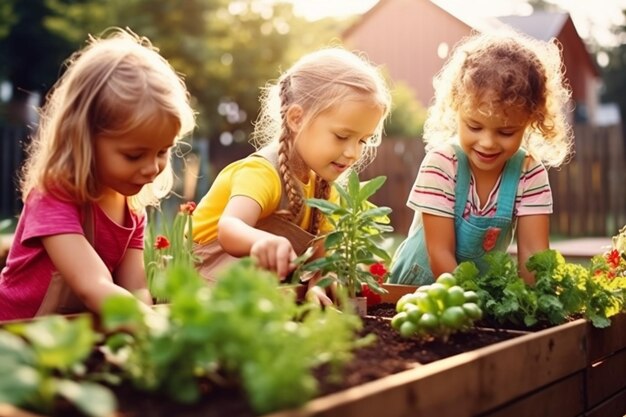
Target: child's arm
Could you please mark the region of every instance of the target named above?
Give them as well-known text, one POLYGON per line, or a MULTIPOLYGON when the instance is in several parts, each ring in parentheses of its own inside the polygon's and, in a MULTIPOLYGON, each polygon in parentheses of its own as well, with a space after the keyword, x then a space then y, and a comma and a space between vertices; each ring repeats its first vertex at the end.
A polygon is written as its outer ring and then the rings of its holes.
POLYGON ((549 248, 549 215, 545 214, 539 215, 519 216, 517 222, 517 238, 518 264, 522 278, 529 284, 533 284, 535 280, 534 275, 528 271, 525 265, 531 255, 549 248))
POLYGON ((456 268, 457 264, 455 254, 456 243, 454 223, 454 219, 425 213, 422 213, 422 217, 425 240, 432 272, 435 278, 444 272, 451 272, 456 268))
POLYGON ((249 256, 255 257, 260 266, 276 272, 281 279, 287 276, 296 266, 291 262, 297 257, 290 242, 287 238, 254 228, 261 214, 261 208, 257 202, 247 196, 234 196, 229 201, 218 223, 218 241, 225 251, 234 256, 249 256))
POLYGON ((152 305, 152 297, 147 286, 143 250, 135 248, 129 248, 126 252, 122 262, 116 270, 115 275, 117 284, 131 292, 136 297, 147 305, 152 305))
POLYGON ((102 260, 84 236, 77 234, 61 234, 42 237, 42 244, 55 267, 67 284, 90 311, 100 312, 103 300, 114 294, 131 295, 129 291, 114 283, 111 274, 102 260))

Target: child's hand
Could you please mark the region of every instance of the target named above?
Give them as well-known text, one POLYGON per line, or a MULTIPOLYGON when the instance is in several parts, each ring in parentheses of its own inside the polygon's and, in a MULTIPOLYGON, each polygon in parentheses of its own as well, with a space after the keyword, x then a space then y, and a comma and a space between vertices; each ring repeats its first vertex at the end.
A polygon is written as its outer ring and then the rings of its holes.
POLYGON ((331 299, 327 294, 325 289, 319 286, 315 285, 309 285, 305 297, 307 300, 321 306, 327 307, 333 305, 333 301, 331 299))
POLYGON ((284 237, 272 235, 273 236, 259 240, 252 245, 250 252, 250 256, 254 258, 260 266, 268 270, 276 272, 281 280, 285 279, 290 272, 294 270, 296 266, 293 262, 297 256, 289 240, 284 237))

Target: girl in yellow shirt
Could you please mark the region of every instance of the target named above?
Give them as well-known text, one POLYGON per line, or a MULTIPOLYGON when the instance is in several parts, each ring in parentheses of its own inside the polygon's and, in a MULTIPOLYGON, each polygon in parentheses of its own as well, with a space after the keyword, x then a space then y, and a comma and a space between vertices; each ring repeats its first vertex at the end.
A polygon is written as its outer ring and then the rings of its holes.
POLYGON ((293 261, 308 245, 312 238, 329 230, 322 213, 305 205, 306 198, 339 199, 330 185, 347 174, 348 170, 360 167, 372 159, 376 146, 380 143, 383 124, 391 105, 389 91, 377 68, 361 57, 341 48, 327 48, 304 56, 279 78, 276 84, 270 84, 263 90, 261 111, 252 137, 257 152, 231 164, 221 171, 193 214, 195 251, 200 260, 199 269, 204 277, 212 281, 220 267, 238 257, 251 256, 263 267, 276 272, 282 280, 295 268, 293 261))

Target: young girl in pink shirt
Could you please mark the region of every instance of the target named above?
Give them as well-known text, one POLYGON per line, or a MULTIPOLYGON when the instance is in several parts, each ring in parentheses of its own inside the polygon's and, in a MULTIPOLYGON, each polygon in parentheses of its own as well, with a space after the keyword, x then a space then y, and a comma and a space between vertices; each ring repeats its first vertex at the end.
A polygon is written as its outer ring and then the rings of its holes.
POLYGON ((146 205, 155 205, 173 186, 169 162, 171 150, 179 139, 193 129, 195 123, 184 82, 147 39, 117 28, 101 38, 90 38, 87 46, 69 59, 67 70, 54 86, 41 113, 41 120, 29 151, 29 157, 21 177, 21 189, 24 205, 6 265, 0 276, 0 320, 22 319, 50 313, 69 313, 87 310, 98 312, 104 299, 115 294, 133 294, 148 305, 152 302, 147 288, 143 260, 143 245, 146 205))

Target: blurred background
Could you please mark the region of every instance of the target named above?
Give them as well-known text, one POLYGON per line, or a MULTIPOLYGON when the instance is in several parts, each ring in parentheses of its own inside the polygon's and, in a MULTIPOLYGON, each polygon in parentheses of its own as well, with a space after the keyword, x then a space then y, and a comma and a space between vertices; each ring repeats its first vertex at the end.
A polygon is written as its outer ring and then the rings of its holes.
POLYGON ((0 229, 10 232, 22 207, 17 189, 17 177, 31 133, 37 127, 37 108, 44 103, 48 91, 63 70, 63 61, 84 45, 88 34, 97 35, 110 26, 127 27, 151 40, 177 71, 183 74, 199 115, 197 130, 174 159, 177 176, 175 194, 164 202, 163 210, 175 210, 181 201, 200 200, 221 168, 254 150, 247 142, 258 111, 259 89, 276 78, 301 55, 324 46, 339 45, 364 53, 371 61, 381 66, 393 88, 394 106, 377 159, 361 174, 361 180, 384 174, 388 180, 372 201, 393 208, 392 223, 398 234, 407 234, 413 213, 404 205, 424 153, 421 132, 427 106, 432 96, 432 80, 456 42, 472 31, 491 31, 507 24, 540 39, 557 38, 562 45, 566 74, 572 88, 574 111, 570 116, 575 128, 575 154, 569 164, 550 172, 555 204, 550 230, 555 237, 613 236, 626 221, 624 118, 626 114, 626 0, 536 0, 282 0, 0 0, 0 229))

